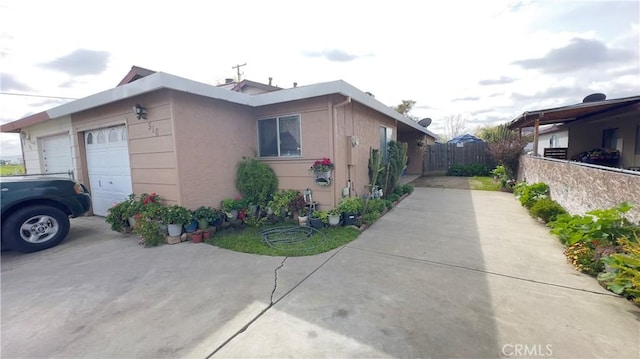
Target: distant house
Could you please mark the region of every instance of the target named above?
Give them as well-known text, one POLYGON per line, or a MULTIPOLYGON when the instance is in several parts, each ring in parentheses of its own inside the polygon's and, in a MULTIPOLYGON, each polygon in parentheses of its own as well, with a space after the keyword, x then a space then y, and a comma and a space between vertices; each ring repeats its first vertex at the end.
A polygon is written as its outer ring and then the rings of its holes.
POLYGON ((561 148, 568 148, 568 130, 561 124, 553 124, 539 131, 538 141, 537 152, 539 156, 543 156, 545 151, 544 150, 548 148, 552 149, 561 148))
POLYGON ((0 131, 21 133, 27 173, 46 173, 72 170, 78 180, 88 185, 92 193, 94 214, 105 216, 112 205, 132 193, 138 194, 156 192, 168 203, 177 203, 193 209, 204 204, 219 207, 220 200, 237 195, 234 183, 236 165, 241 158, 256 156, 276 170, 281 189, 312 189, 321 208, 334 208, 342 197, 343 188, 349 187, 351 196, 364 194, 368 184, 368 160, 370 148, 383 148, 391 139, 409 143, 407 174, 421 174, 423 144, 435 143, 435 134, 344 81, 336 81, 284 89, 247 80, 215 86, 134 66, 117 87, 2 125, 0 131), (318 186, 308 171, 313 161, 329 157, 336 165, 330 186, 318 186))
POLYGON ((633 168, 640 167, 640 100, 640 96, 580 103, 575 105, 524 112, 510 123, 509 127, 515 129, 534 128, 534 153, 543 153, 538 147, 544 143, 544 139, 551 140, 550 134, 555 134, 558 146, 548 146, 552 147, 562 147, 566 137, 566 159, 577 159, 582 153, 597 149, 618 150, 620 157, 615 167, 626 168, 633 168), (541 130, 539 126, 562 124, 562 132, 554 132, 554 127, 550 130, 541 130))
POLYGON ((465 134, 463 135, 457 136, 446 142, 451 144, 452 143, 460 145, 462 145, 466 143, 480 143, 484 142, 483 140, 475 136, 469 134, 465 134))

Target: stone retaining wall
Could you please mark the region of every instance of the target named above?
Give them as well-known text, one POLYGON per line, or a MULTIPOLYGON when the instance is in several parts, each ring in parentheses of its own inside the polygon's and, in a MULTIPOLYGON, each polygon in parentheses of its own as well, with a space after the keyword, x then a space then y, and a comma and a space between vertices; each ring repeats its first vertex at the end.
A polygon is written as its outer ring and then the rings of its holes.
POLYGON ((573 214, 582 214, 594 209, 603 209, 612 207, 624 201, 631 203, 635 206, 626 216, 632 221, 640 224, 640 172, 636 174, 628 171, 623 172, 616 169, 607 169, 603 167, 583 164, 575 162, 557 160, 541 157, 521 156, 518 174, 518 181, 524 180, 528 183, 544 182, 549 185, 552 198, 562 205, 566 210, 573 214))

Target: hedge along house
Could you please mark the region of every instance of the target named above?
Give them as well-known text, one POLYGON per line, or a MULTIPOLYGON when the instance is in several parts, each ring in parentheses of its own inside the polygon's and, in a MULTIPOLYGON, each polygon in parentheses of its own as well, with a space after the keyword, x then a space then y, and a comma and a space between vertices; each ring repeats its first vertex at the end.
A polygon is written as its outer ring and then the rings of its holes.
POLYGON ((381 103, 371 96, 342 81, 336 81, 286 89, 250 82, 236 84, 236 90, 205 84, 168 74, 134 67, 119 86, 4 125, 0 131, 21 133, 22 143, 27 173, 45 173, 71 166, 76 178, 89 186, 92 194, 94 214, 104 216, 112 205, 132 193, 138 194, 156 192, 169 204, 177 203, 190 208, 206 205, 219 207, 221 200, 237 195, 234 182, 236 164, 244 157, 258 157, 274 169, 279 179, 281 189, 311 189, 321 208, 333 208, 342 197, 343 189, 348 186, 352 197, 367 192, 369 148, 383 148, 390 139, 409 143, 409 174, 421 174, 422 144, 435 143, 435 135, 415 122, 381 103), (309 170, 314 160, 329 157, 335 164, 330 186, 318 186, 309 170), (58 150, 53 161, 50 155, 52 147, 58 150))

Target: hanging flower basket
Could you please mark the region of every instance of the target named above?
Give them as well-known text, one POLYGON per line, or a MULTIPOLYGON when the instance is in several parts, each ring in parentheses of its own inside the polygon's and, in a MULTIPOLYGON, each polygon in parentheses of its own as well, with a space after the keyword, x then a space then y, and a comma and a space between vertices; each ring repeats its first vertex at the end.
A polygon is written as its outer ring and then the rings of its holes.
POLYGON ((321 160, 316 160, 312 166, 311 165, 310 172, 314 174, 315 183, 321 186, 330 186, 332 178, 332 171, 335 167, 329 158, 324 158, 321 160))

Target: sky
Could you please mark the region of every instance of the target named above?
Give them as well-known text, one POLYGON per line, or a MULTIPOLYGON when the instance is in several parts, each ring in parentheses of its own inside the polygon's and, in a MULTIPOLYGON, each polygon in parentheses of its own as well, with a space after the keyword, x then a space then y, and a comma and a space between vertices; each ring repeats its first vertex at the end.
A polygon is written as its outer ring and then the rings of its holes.
MULTIPOLYGON (((575 104, 591 93, 602 92, 608 99, 640 95, 640 1, 507 0, 395 1, 224 1, 181 0, 173 1, 114 0, 107 2, 56 0, 0 0, 0 123, 10 122, 63 104, 71 100, 36 96, 82 98, 114 87, 134 65, 214 85, 236 75, 233 65, 247 63, 241 68, 242 78, 265 83, 272 77, 275 85, 286 88, 342 79, 363 91, 371 93, 385 105, 394 106, 405 100, 415 100, 416 104, 410 115, 434 120, 428 129, 436 133, 442 132, 447 118, 460 115, 471 133, 478 127, 506 123, 525 111, 575 104)), ((20 155, 18 134, 0 134, 0 156, 20 155)))

